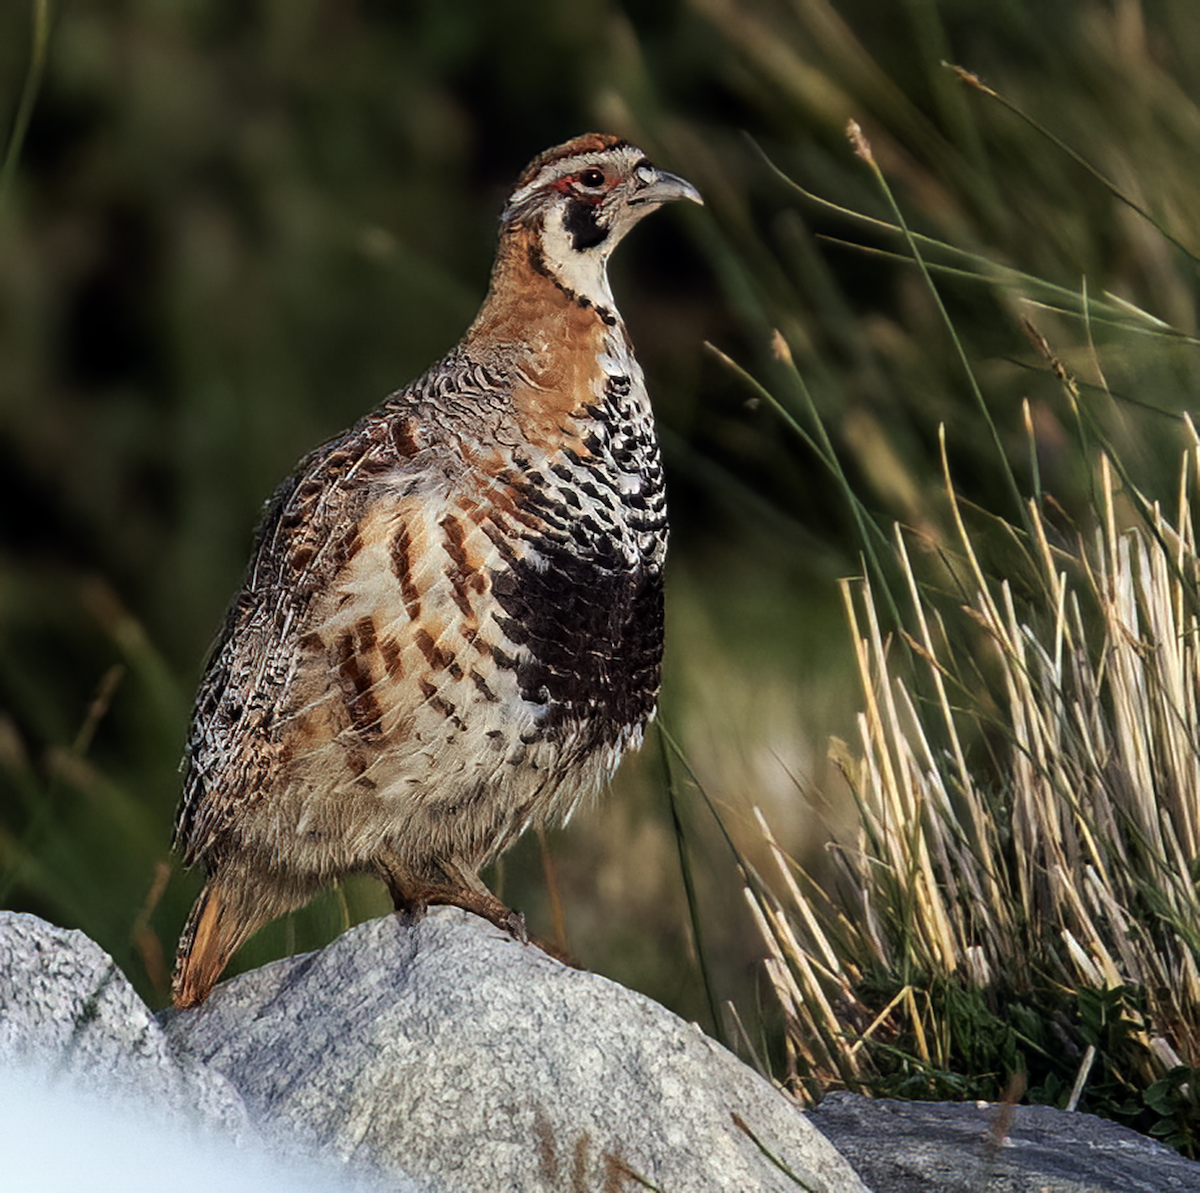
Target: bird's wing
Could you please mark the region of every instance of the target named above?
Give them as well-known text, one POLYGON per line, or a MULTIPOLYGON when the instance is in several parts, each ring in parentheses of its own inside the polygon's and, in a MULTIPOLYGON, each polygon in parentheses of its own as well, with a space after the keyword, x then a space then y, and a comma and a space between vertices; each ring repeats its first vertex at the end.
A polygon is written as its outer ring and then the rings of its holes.
POLYGON ((197 696, 185 762, 184 788, 176 824, 176 843, 189 863, 203 857, 250 805, 296 783, 332 791, 353 784, 396 787, 406 741, 428 753, 430 740, 451 731, 464 696, 494 699, 483 670, 503 636, 490 616, 490 578, 505 565, 505 518, 520 515, 517 498, 489 460, 472 459, 460 442, 429 432, 429 423, 402 396, 309 456, 273 497, 263 519, 243 586, 230 609, 197 696))

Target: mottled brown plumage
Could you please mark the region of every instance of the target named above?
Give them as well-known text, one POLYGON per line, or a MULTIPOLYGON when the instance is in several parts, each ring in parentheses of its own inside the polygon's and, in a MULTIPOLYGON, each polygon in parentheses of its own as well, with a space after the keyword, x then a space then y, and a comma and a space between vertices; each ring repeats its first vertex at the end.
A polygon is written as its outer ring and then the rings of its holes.
POLYGON ((263 923, 302 904, 340 875, 370 871, 386 882, 398 909, 453 902, 520 933, 522 924, 482 885, 477 872, 530 827, 565 818, 606 780, 654 713, 659 684, 666 519, 660 462, 642 376, 608 287, 605 263, 614 246, 637 220, 669 199, 700 197, 686 182, 653 168, 638 150, 612 137, 590 134, 540 155, 523 174, 504 212, 491 287, 479 314, 458 347, 417 381, 300 463, 267 508, 242 590, 234 601, 197 697, 175 838, 187 864, 202 863, 209 877, 180 940, 173 996, 182 1007, 203 1001, 235 950, 263 923))

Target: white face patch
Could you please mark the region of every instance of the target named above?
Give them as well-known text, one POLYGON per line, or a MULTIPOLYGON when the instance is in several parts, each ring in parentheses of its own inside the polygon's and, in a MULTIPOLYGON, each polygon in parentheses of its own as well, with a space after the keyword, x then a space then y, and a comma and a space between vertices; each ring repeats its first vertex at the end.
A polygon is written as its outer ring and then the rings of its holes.
POLYGON ((593 249, 579 251, 574 248, 572 237, 564 227, 565 209, 563 205, 555 205, 546 212, 543 229, 542 242, 544 261, 559 282, 577 296, 585 298, 595 305, 611 309, 614 303, 607 275, 607 259, 613 243, 607 241, 593 249))

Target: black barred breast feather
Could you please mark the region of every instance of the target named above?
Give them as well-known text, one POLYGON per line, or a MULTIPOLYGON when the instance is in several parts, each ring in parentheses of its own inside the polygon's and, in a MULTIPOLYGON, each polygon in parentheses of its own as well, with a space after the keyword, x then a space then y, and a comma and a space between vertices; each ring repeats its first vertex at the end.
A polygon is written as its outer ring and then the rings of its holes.
POLYGON ((478 872, 529 828, 563 820, 603 786, 655 713, 663 650, 663 579, 668 525, 662 469, 643 377, 608 287, 607 257, 631 226, 668 200, 700 198, 689 184, 652 166, 636 147, 592 133, 549 151, 528 166, 505 209, 489 295, 461 343, 420 379, 303 461, 267 506, 241 592, 235 597, 199 690, 186 752, 175 844, 188 864, 202 864, 207 878, 180 940, 174 985, 177 1006, 202 1002, 239 946, 257 929, 346 873, 372 872, 386 884, 398 909, 417 912, 432 902, 462 906, 523 937, 523 922, 484 887, 478 872))

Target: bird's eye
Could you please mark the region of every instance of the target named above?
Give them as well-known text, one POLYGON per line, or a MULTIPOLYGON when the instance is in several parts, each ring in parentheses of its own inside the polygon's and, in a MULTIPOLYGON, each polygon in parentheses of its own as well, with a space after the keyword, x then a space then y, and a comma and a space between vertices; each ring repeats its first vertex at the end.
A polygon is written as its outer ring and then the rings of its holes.
POLYGON ((589 188, 595 188, 604 185, 605 181, 605 176, 602 170, 593 167, 582 171, 579 176, 579 180, 582 185, 589 188))

